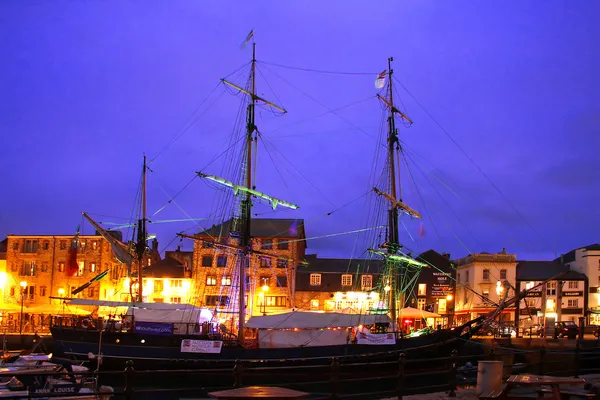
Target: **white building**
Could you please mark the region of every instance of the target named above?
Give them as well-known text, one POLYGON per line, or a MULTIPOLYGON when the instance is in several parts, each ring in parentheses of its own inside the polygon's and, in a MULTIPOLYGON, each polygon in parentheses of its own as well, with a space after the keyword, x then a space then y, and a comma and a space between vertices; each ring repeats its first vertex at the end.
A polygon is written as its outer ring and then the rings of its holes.
MULTIPOLYGON (((502 281, 508 281, 513 288, 516 282, 516 255, 507 253, 505 248, 501 253, 493 254, 488 253, 472 254, 453 262, 457 267, 457 278, 455 300, 455 317, 458 324, 485 314, 496 309, 500 300, 504 295, 502 281)), ((506 321, 514 321, 514 307, 509 307, 504 310, 500 319, 506 321)), ((512 288, 508 294, 508 299, 515 295, 512 288)))
POLYGON ((556 261, 560 261, 569 267, 571 270, 579 272, 587 276, 589 284, 587 307, 589 318, 587 322, 589 324, 600 325, 600 244, 595 244, 576 249, 562 255, 556 261))

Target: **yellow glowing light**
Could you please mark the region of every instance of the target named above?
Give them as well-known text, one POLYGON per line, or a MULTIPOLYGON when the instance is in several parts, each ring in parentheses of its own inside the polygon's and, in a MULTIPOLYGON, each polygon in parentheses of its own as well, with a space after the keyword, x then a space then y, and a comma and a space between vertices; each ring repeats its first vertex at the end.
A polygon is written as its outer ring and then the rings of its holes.
POLYGON ((0 286, 3 290, 6 283, 8 277, 6 272, 0 272, 0 286))
POLYGON ((370 298, 374 300, 378 299, 379 297, 379 293, 375 292, 371 292, 370 294, 370 298))
POLYGON ((182 283, 182 285, 183 289, 187 291, 188 290, 190 289, 191 285, 190 281, 188 280, 184 280, 182 283))
POLYGON ((58 291, 58 295, 60 296, 64 296, 65 292, 66 291, 62 288, 59 288, 58 291))
POLYGON ((451 301, 453 298, 454 297, 450 294, 449 293, 446 297, 446 300, 451 301))
POLYGON ((334 297, 337 301, 341 301, 343 298, 343 294, 340 292, 336 292, 334 296, 334 297))
POLYGON ((262 298, 265 296, 265 293, 263 292, 259 292, 258 295, 261 299, 262 298))
POLYGON ((123 288, 127 291, 129 291, 130 285, 130 278, 126 278, 124 281, 123 286, 123 288))
POLYGON ((265 286, 262 286, 262 291, 264 292, 268 292, 269 288, 267 285, 263 285, 265 286))
POLYGON ((391 289, 392 288, 388 285, 387 284, 384 288, 385 292, 389 292, 391 289))
POLYGON ((500 295, 504 292, 504 286, 503 286, 501 281, 497 281, 496 292, 499 296, 500 295))
POLYGON ((24 290, 27 286, 27 282, 25 281, 21 281, 20 284, 20 285, 24 290))

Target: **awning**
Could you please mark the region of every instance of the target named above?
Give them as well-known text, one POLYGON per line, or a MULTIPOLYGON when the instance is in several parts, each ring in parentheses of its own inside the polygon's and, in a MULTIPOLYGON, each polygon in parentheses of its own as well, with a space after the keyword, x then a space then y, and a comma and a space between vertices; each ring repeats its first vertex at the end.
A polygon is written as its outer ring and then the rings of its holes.
POLYGON ((423 310, 410 307, 402 308, 398 313, 398 318, 438 318, 442 315, 423 310))

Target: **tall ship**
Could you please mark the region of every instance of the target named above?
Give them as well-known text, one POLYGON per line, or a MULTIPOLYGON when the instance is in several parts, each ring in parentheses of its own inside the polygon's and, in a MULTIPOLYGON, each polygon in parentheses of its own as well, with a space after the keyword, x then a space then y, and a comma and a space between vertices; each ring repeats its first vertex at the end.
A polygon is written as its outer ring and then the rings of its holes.
MULTIPOLYGON (((274 315, 249 315, 250 305, 266 286, 251 279, 250 269, 264 258, 275 260, 277 265, 260 266, 271 271, 274 279, 270 283, 281 286, 281 277, 286 276, 292 283, 294 271, 303 260, 286 257, 257 241, 252 208, 261 201, 275 210, 282 208, 297 210, 299 206, 276 195, 257 190, 256 153, 262 135, 256 120, 258 105, 285 115, 284 108, 258 95, 256 81, 256 44, 252 43, 249 81, 244 86, 222 78, 222 83, 243 102, 244 118, 241 135, 232 139, 231 144, 241 144, 237 157, 237 169, 229 169, 230 176, 219 176, 208 171, 200 171, 196 174, 221 193, 223 199, 215 212, 222 216, 221 224, 204 229, 193 235, 179 234, 183 239, 194 241, 195 246, 214 251, 227 274, 227 282, 206 300, 177 304, 144 302, 144 263, 148 241, 145 188, 147 165, 144 157, 141 204, 135 243, 124 243, 116 238, 86 213, 84 217, 111 243, 114 255, 127 270, 129 301, 101 301, 72 298, 64 300, 73 305, 117 308, 126 311, 120 315, 116 312, 109 318, 98 318, 95 313, 83 319, 56 319, 51 331, 56 355, 82 360, 99 359, 103 369, 122 369, 130 359, 140 369, 230 368, 241 361, 281 364, 282 360, 297 365, 328 365, 333 358, 359 366, 351 373, 364 378, 366 369, 375 377, 397 369, 397 363, 372 364, 378 361, 397 361, 401 353, 410 358, 442 357, 459 348, 489 319, 495 316, 515 299, 507 301, 509 290, 494 312, 454 327, 432 329, 426 328, 413 333, 402 332, 398 325, 398 317, 409 308, 409 299, 422 268, 436 268, 424 261, 413 258, 400 241, 400 218, 421 219, 421 214, 404 202, 399 176, 402 148, 397 124, 411 125, 412 121, 394 103, 392 58, 388 59, 387 69, 377 77, 377 100, 386 111, 384 135, 381 139, 385 152, 383 164, 369 190, 373 201, 371 216, 375 225, 367 253, 369 262, 376 264, 381 272, 370 293, 365 294, 370 299, 368 308, 330 312, 313 312, 294 309, 274 315)), ((293 238, 303 226, 298 219, 288 219, 272 229, 283 231, 281 245, 303 244, 302 240, 293 238)), ((274 381, 283 382, 287 370, 282 370, 281 375, 256 376, 247 384, 258 384, 274 381)), ((421 319, 426 318, 427 311, 420 311, 421 319)))

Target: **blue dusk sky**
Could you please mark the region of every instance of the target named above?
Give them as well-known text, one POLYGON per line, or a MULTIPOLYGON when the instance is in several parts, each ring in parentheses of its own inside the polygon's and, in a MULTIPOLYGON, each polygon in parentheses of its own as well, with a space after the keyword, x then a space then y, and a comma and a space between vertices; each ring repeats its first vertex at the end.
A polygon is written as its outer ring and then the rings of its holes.
MULTIPOLYGON (((497 252, 503 248, 523 259, 543 259, 599 241, 600 205, 600 54, 598 50, 600 2, 590 0, 414 1, 113 1, 7 0, 0 2, 0 109, 1 157, 0 234, 73 234, 85 210, 101 222, 127 222, 134 215, 143 153, 151 160, 148 176, 148 212, 162 249, 191 249, 191 241, 176 239, 175 232, 192 233, 232 215, 220 206, 224 191, 194 176, 195 171, 231 177, 241 149, 230 138, 244 128, 240 94, 219 83, 223 76, 243 86, 248 78, 251 47, 239 48, 252 28, 257 46, 257 94, 287 108, 283 117, 262 106, 255 116, 262 138, 257 151, 256 189, 299 204, 299 211, 272 211, 262 203, 253 210, 260 217, 304 218, 309 252, 325 257, 361 257, 369 244, 363 235, 349 232, 371 227, 374 159, 381 154, 384 117, 374 84, 377 74, 387 67, 387 58, 393 55, 397 105, 415 121, 409 128, 398 122, 407 160, 400 166, 404 201, 423 213, 423 222, 407 219, 401 227, 401 241, 415 253, 432 248, 459 258, 473 252, 497 252), (204 220, 158 223, 158 221, 209 218, 204 220)), ((83 233, 92 233, 91 225, 84 223, 83 233)))

